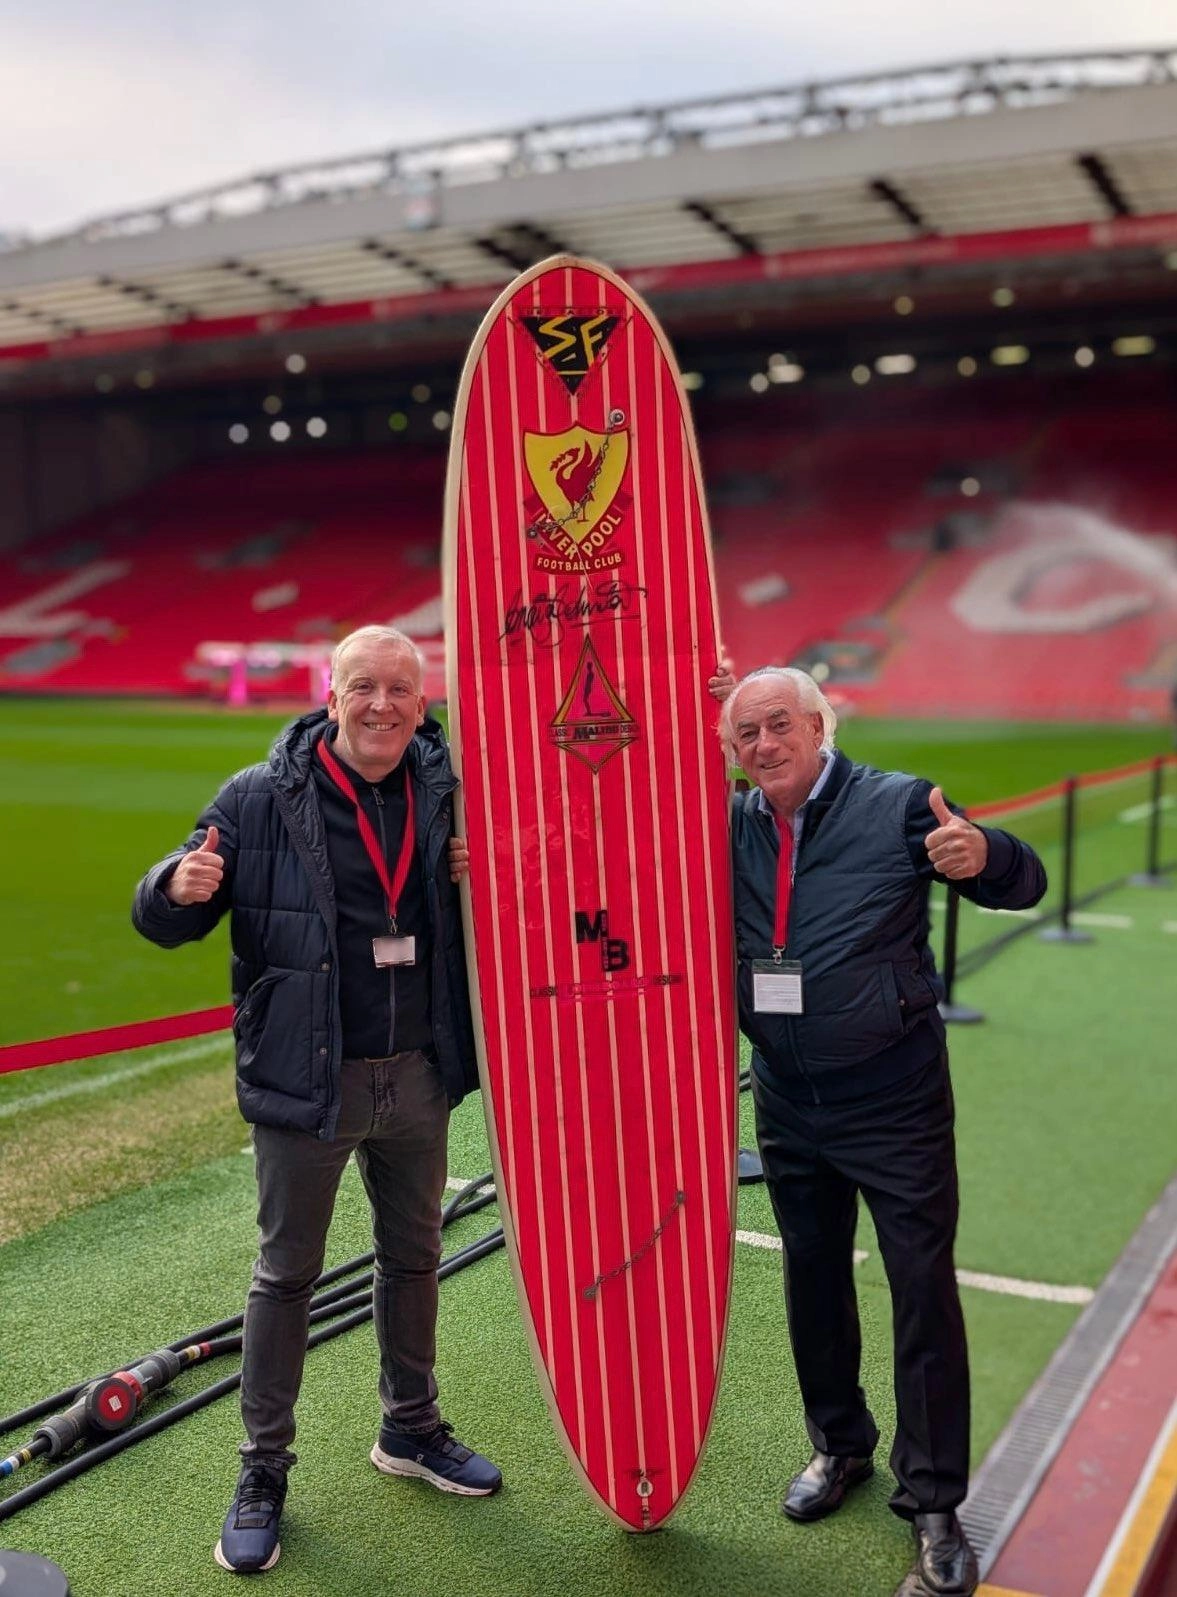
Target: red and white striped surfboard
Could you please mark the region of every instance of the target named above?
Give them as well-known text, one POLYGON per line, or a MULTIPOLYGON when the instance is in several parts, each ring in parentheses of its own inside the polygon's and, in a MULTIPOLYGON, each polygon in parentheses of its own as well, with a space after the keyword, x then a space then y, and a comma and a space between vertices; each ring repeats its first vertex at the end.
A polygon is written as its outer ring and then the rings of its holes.
POLYGON ((558 1431, 587 1490, 628 1530, 652 1530, 667 1519, 694 1476, 713 1413, 723 1353, 733 1257, 737 1091, 726 775, 706 680, 717 664, 718 634, 708 532, 693 431, 668 343, 645 304, 612 272, 587 261, 557 256, 524 273, 497 299, 474 340, 456 402, 447 491, 445 563, 451 735, 472 866, 464 905, 485 1103, 509 1253, 539 1375, 558 1431))

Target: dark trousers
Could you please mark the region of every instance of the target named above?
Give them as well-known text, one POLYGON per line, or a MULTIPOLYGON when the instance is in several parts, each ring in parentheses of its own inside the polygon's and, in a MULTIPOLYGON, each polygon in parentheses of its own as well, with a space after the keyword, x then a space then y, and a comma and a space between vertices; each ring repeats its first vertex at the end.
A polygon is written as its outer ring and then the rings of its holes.
POLYGON ((438 1294, 437 1269, 441 1253, 441 1202, 447 1170, 448 1099, 438 1071, 420 1052, 407 1052, 381 1061, 343 1060, 342 1099, 336 1137, 328 1143, 302 1132, 255 1125, 253 1133, 259 1200, 259 1249, 245 1315, 240 1407, 247 1436, 240 1452, 293 1463, 294 1409, 303 1371, 313 1282, 322 1270, 327 1234, 342 1173, 353 1150, 372 1207, 375 1257, 374 1322, 380 1353, 379 1394, 384 1412, 400 1430, 428 1433, 440 1422, 434 1368, 438 1294))
POLYGON ((823 1453, 861 1457, 871 1454, 879 1436, 859 1381, 861 1342, 852 1259, 858 1196, 860 1191, 874 1220, 892 1299, 897 1427, 890 1461, 897 1483, 890 1505, 899 1516, 955 1509, 966 1497, 969 1453, 969 1379, 965 1333, 952 1255, 959 1207, 954 1141, 954 1108, 946 1055, 907 1081, 867 1099, 824 1105, 801 1104, 776 1095, 754 1067, 752 1079, 760 1151, 785 1254, 785 1293, 789 1327, 810 1440, 823 1453))

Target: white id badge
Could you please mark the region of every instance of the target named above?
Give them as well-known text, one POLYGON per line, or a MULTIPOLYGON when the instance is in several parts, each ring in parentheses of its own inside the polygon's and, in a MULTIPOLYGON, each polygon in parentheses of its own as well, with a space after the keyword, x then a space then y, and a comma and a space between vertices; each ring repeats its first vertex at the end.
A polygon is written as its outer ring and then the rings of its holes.
POLYGON ((372 938, 374 962, 378 968, 415 965, 415 936, 386 936, 372 938))
POLYGON ((756 1013, 803 1014, 802 989, 802 969, 800 961, 778 960, 756 960, 752 961, 753 987, 753 1008, 756 1013))

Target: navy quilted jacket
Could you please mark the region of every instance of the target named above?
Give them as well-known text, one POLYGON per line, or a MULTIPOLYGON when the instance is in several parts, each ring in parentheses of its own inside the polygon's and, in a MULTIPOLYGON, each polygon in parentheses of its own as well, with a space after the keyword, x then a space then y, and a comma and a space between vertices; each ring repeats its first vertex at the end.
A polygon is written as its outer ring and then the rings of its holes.
MULTIPOLYGON (((232 974, 239 1107, 248 1122, 303 1130, 327 1140, 334 1136, 340 1100, 341 1031, 338 990, 335 900, 322 817, 311 769, 312 753, 328 722, 322 708, 293 723, 277 739, 268 761, 233 775, 201 816, 187 843, 150 870, 139 883, 131 916, 138 931, 162 947, 172 947, 207 936, 227 911, 231 914, 232 974), (210 825, 217 825, 226 868, 219 893, 207 903, 173 907, 161 891, 185 852, 200 846, 210 825)), ((452 1105, 478 1084, 458 892, 449 879, 447 850, 452 828, 454 777, 442 728, 428 718, 411 741, 406 756, 416 799, 415 825, 432 933, 432 1023, 439 1068, 452 1105)))

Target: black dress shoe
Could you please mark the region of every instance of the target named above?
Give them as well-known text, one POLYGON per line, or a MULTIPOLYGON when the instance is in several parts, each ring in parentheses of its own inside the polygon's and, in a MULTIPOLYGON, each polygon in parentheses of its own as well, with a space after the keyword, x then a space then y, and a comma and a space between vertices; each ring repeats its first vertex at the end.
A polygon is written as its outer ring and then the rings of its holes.
POLYGON ((914 1593, 927 1593, 934 1597, 970 1597, 975 1592, 979 1577, 976 1556, 954 1512, 931 1512, 914 1515, 913 1528, 917 1543, 917 1560, 909 1578, 910 1586, 904 1588, 914 1593))
POLYGON ((860 1458, 831 1455, 816 1450, 808 1465, 791 1482, 782 1504, 782 1513, 795 1520, 805 1522, 819 1519, 835 1511, 841 1504, 848 1490, 873 1475, 873 1464, 870 1457, 860 1458))

